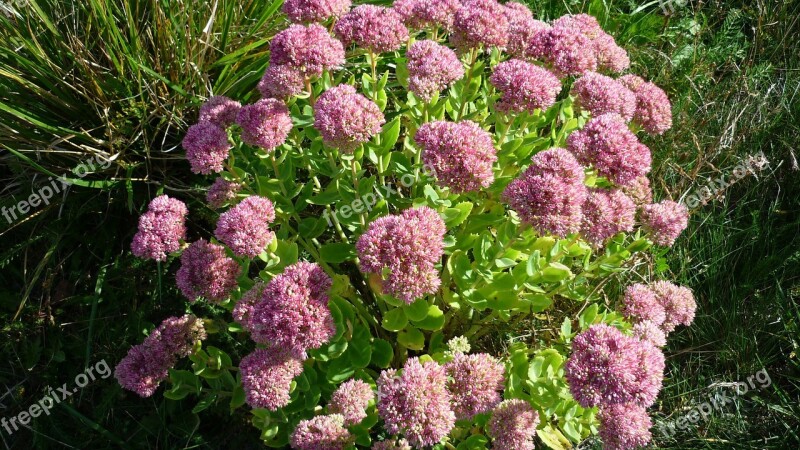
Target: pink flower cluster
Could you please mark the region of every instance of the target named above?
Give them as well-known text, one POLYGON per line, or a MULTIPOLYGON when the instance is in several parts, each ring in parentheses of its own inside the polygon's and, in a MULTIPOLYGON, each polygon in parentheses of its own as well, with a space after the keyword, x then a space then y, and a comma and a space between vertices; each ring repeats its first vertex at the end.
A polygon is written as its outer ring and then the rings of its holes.
POLYGON ((274 36, 270 45, 270 66, 288 66, 300 72, 306 77, 314 78, 321 76, 324 70, 333 70, 343 65, 345 60, 345 53, 342 43, 330 35, 325 27, 316 24, 306 25, 292 25, 274 36))
POLYGON ((632 402, 644 406, 649 406, 654 402, 662 385, 665 362, 663 353, 653 344, 625 335, 616 328, 603 324, 598 324, 577 335, 573 341, 572 353, 565 365, 565 376, 573 396, 579 404, 585 408, 632 402))
POLYGON ((282 10, 292 22, 299 23, 307 23, 322 22, 332 17, 340 17, 349 11, 351 4, 351 0, 285 0, 283 5, 282 10))
POLYGON ((378 442, 375 442, 371 448, 373 450, 412 450, 412 447, 409 445, 407 440, 400 438, 402 439, 397 440, 391 439, 378 442))
POLYGON ((122 387, 132 391, 143 397, 149 397, 154 393, 161 381, 167 378, 169 369, 173 367, 179 358, 187 356, 191 353, 196 342, 206 339, 206 333, 201 320, 192 315, 185 315, 181 317, 171 317, 163 321, 142 343, 131 348, 125 358, 122 359, 115 369, 115 376, 122 387))
POLYGON ((402 17, 393 9, 372 5, 359 5, 341 18, 334 27, 334 31, 337 36, 347 46, 354 44, 358 47, 378 54, 397 50, 409 39, 408 28, 404 25, 402 17))
POLYGON ((190 163, 192 172, 202 174, 209 174, 213 172, 219 172, 223 170, 223 164, 229 155, 229 152, 232 147, 228 139, 228 135, 225 129, 214 123, 207 121, 202 121, 189 128, 182 142, 182 145, 186 152, 186 158, 190 163))
POLYGON ((666 337, 679 325, 689 326, 694 320, 697 306, 691 290, 685 287, 679 286, 667 281, 658 281, 650 285, 634 284, 627 287, 622 300, 622 313, 634 322, 633 335, 641 339, 649 341, 662 348, 666 343, 666 337))
POLYGON ((652 192, 649 179, 645 176, 641 176, 636 178, 633 182, 623 188, 623 191, 640 207, 652 202, 652 192))
POLYGON ((343 416, 345 425, 350 426, 360 423, 367 415, 366 411, 369 404, 376 397, 371 386, 362 380, 352 379, 343 383, 334 391, 328 404, 328 412, 332 414, 339 414, 343 416))
POLYGON ((415 29, 422 29, 439 27, 447 31, 452 31, 456 13, 462 6, 461 0, 441 0, 435 1, 413 0, 400 5, 400 11, 404 11, 401 16, 405 24, 409 27, 415 29))
POLYGON ((258 280, 253 287, 244 293, 234 307, 232 314, 235 322, 247 329, 251 327, 252 312, 256 304, 258 304, 261 300, 262 295, 266 285, 263 281, 258 280))
POLYGON ((525 18, 511 21, 509 29, 509 39, 506 51, 512 58, 531 59, 542 56, 543 51, 533 45, 538 43, 533 39, 538 33, 548 31, 551 27, 549 24, 532 18, 525 18))
POLYGON ((493 440, 493 448, 508 450, 533 450, 537 426, 540 420, 538 412, 534 410, 528 402, 520 399, 510 399, 502 402, 494 411, 487 425, 487 429, 493 440))
POLYGON ((410 304, 422 296, 436 292, 441 282, 435 265, 440 262, 444 247, 443 240, 446 230, 444 222, 436 211, 428 207, 424 206, 419 208, 408 209, 397 215, 389 215, 377 219, 370 224, 367 230, 359 239, 356 245, 360 261, 361 269, 365 272, 384 276, 382 285, 386 292, 410 304))
POLYGON ((444 367, 433 361, 422 362, 417 358, 410 358, 406 362, 400 375, 393 368, 382 372, 378 379, 378 399, 377 406, 379 414, 384 421, 386 430, 393 434, 403 433, 412 447, 422 447, 431 446, 441 441, 454 427, 456 418, 450 406, 451 395, 446 388, 447 374, 444 367))
POLYGON ((595 247, 602 247, 605 240, 623 231, 632 231, 635 223, 636 205, 631 199, 620 190, 592 189, 582 207, 583 215, 583 220, 581 228, 581 235, 595 247))
POLYGON ((571 153, 563 149, 553 148, 539 153, 534 156, 531 164, 522 175, 508 185, 503 195, 509 204, 519 215, 521 220, 532 225, 537 232, 543 235, 548 234, 564 237, 579 230, 582 219, 582 206, 587 196, 587 189, 584 183, 585 176, 583 168, 571 153))
POLYGON ((431 167, 439 183, 450 188, 455 194, 479 190, 482 187, 488 187, 494 180, 493 165, 497 159, 492 137, 475 122, 466 120, 457 123, 444 121, 429 122, 422 125, 415 134, 413 141, 422 148, 421 158, 425 165, 431 167))
POLYGON ((227 245, 238 257, 254 257, 259 255, 274 238, 274 234, 269 228, 269 224, 275 220, 275 210, 271 201, 265 197, 249 196, 231 209, 220 215, 216 226, 215 235, 219 240, 227 245))
POLYGON ((672 246, 681 233, 687 228, 689 212, 685 205, 668 200, 664 200, 658 203, 646 205, 642 208, 640 219, 644 228, 648 232, 655 243, 662 246, 672 246))
POLYGON ((274 98, 284 100, 304 92, 306 79, 301 71, 288 65, 270 65, 265 72, 257 87, 262 96, 266 98, 274 98))
POLYGON ((538 109, 545 110, 554 104, 557 96, 561 90, 561 83, 557 77, 545 69, 530 63, 517 59, 513 59, 501 63, 496 66, 489 80, 492 85, 503 95, 496 105, 497 111, 508 113, 518 113, 525 112, 532 113, 538 109))
POLYGON ((451 361, 444 366, 448 377, 447 387, 452 396, 451 405, 458 420, 471 419, 476 415, 490 411, 502 401, 501 394, 504 388, 504 365, 489 354, 479 354, 467 355, 463 353, 456 353, 451 361))
POLYGON ((657 281, 650 286, 654 293, 659 303, 664 307, 665 315, 665 319, 660 327, 667 333, 674 331, 677 325, 683 325, 688 326, 693 322, 695 315, 697 306, 691 290, 685 287, 676 285, 667 281, 657 281))
POLYGON ((632 450, 646 446, 651 440, 650 429, 653 425, 645 407, 634 403, 608 405, 601 408, 599 413, 600 425, 600 436, 603 441, 603 450, 632 450))
POLYGON ((185 239, 186 233, 185 219, 188 214, 188 210, 182 201, 162 195, 153 199, 148 206, 148 211, 139 217, 138 231, 132 241, 131 247, 134 255, 141 258, 159 261, 166 261, 168 253, 177 252, 180 248, 180 241, 185 239))
POLYGON ((355 439, 344 425, 344 418, 338 414, 333 414, 329 415, 322 415, 306 420, 299 422, 290 439, 291 447, 297 450, 343 450, 350 447, 353 443, 355 439))
POLYGON ((588 72, 573 83, 572 92, 576 96, 578 106, 590 112, 593 117, 608 113, 617 113, 627 121, 632 120, 635 112, 637 103, 635 94, 621 83, 613 78, 594 72, 588 72))
POLYGON ((523 4, 518 2, 510 1, 503 4, 504 8, 504 13, 506 17, 511 24, 523 22, 529 19, 533 19, 533 14, 527 6, 523 4))
POLYGON ((235 199, 241 187, 240 183, 228 181, 220 177, 218 177, 206 193, 206 200, 209 206, 214 209, 218 209, 222 207, 227 203, 235 199))
POLYGON ((454 51, 431 40, 422 40, 414 43, 407 52, 409 77, 408 81, 409 90, 426 102, 429 102, 442 91, 464 76, 465 70, 454 51))
POLYGON ((495 0, 470 0, 464 2, 462 7, 456 12, 451 42, 459 51, 464 52, 470 49, 476 49, 482 47, 504 47, 509 41, 509 21, 506 15, 505 7, 501 5, 495 0))
POLYGON ((241 140, 249 145, 260 147, 268 151, 272 151, 277 147, 283 144, 294 126, 287 107, 282 101, 271 98, 264 98, 253 104, 243 106, 238 114, 236 122, 241 128, 241 140))
POLYGON ((646 175, 651 169, 651 157, 650 150, 629 130, 623 117, 614 113, 609 113, 592 118, 583 129, 572 132, 567 139, 568 148, 582 164, 594 166, 598 174, 607 178, 618 186, 626 186, 636 182, 637 178, 646 175))
POLYGON ((212 96, 201 106, 199 114, 199 121, 208 121, 221 127, 226 128, 234 123, 239 110, 242 107, 240 103, 225 96, 212 96))
POLYGON ((332 279, 317 264, 301 261, 286 268, 284 272, 274 277, 262 291, 260 299, 245 316, 247 326, 254 341, 278 347, 299 356, 304 356, 307 350, 318 348, 330 340, 337 330, 328 305, 328 291, 332 284, 332 279))
POLYGON ((353 152, 359 145, 369 141, 371 137, 380 132, 385 120, 383 114, 377 104, 358 93, 353 86, 345 84, 334 87, 323 93, 316 103, 314 110, 314 126, 319 131, 327 145, 345 152, 353 152))
POLYGON ((242 268, 232 259, 226 256, 224 247, 201 239, 193 243, 182 252, 181 259, 181 265, 176 274, 177 285, 187 299, 194 302, 198 297, 203 297, 211 301, 218 302, 225 300, 237 285, 237 280, 242 268))
POLYGON ((634 116, 634 121, 641 125, 649 134, 661 134, 672 127, 672 115, 670 102, 666 94, 661 88, 650 82, 646 82, 641 78, 635 75, 622 76, 619 81, 634 93, 636 98, 636 108, 634 116))
POLYGON ((239 366, 242 381, 242 385, 246 395, 246 401, 252 408, 264 408, 273 411, 285 406, 290 402, 290 395, 291 383, 294 378, 302 373, 303 369, 302 361, 295 356, 281 349, 275 347, 258 349, 243 358, 239 366))

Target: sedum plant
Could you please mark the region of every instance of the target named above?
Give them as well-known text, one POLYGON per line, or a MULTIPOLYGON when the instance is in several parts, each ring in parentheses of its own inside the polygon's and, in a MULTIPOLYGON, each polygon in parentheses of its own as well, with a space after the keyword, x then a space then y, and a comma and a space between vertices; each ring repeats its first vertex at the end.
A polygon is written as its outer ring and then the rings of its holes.
POLYGON ((591 15, 563 16, 550 24, 536 20, 525 5, 484 0, 398 0, 392 7, 352 6, 348 0, 290 0, 282 9, 293 23, 271 40, 270 64, 258 86, 262 99, 247 105, 218 95, 207 100, 182 142, 193 172, 217 175, 207 192, 207 206, 220 212, 213 236, 187 238, 185 204, 164 194, 151 202, 132 244, 135 255, 161 262, 180 255, 176 283, 190 304, 210 302, 220 314, 202 319, 191 314, 167 319, 120 363, 115 373, 122 386, 147 398, 164 382, 165 398, 197 397, 195 412, 220 404, 249 409, 266 445, 299 449, 532 448, 537 444, 560 450, 598 433, 607 449, 634 449, 651 441, 648 412, 662 386, 666 337, 678 326, 692 323, 696 306, 690 290, 653 277, 641 268, 651 255, 672 244, 687 224, 687 208, 669 200, 654 203, 647 176, 651 166, 651 151, 638 139, 641 133, 661 134, 671 126, 670 102, 662 90, 628 71, 628 55, 591 15), (502 355, 486 352, 487 335, 501 328, 524 331, 536 316, 553 326, 532 332, 532 339, 512 339, 502 355), (616 281, 636 278, 621 298, 608 301, 603 289, 616 281), (247 350, 239 360, 211 343, 217 337, 247 350), (189 371, 174 368, 184 356, 192 362, 189 371))

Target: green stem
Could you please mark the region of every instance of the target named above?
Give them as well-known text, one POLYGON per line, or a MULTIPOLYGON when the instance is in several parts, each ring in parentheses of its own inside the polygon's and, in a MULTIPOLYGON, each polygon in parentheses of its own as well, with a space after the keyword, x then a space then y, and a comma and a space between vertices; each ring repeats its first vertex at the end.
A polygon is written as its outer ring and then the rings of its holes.
POLYGON ((470 61, 468 69, 468 73, 464 87, 462 91, 461 99, 461 103, 459 107, 458 120, 463 120, 464 110, 467 102, 467 98, 469 88, 473 77, 474 67, 477 59, 478 53, 478 49, 471 49, 470 61))

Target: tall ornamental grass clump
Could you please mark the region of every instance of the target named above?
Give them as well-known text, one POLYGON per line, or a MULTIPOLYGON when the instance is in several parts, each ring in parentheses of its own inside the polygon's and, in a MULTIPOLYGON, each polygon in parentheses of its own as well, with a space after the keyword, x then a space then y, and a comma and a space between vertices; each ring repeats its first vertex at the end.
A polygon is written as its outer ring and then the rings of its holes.
POLYGON ((390 8, 339 1, 290 0, 282 8, 293 24, 272 39, 270 63, 258 88, 262 98, 246 104, 219 95, 208 100, 182 142, 193 172, 216 176, 208 189, 207 204, 221 212, 213 234, 190 236, 185 222, 192 214, 180 200, 163 195, 153 200, 131 245, 136 256, 161 262, 180 257, 175 281, 188 302, 186 316, 168 318, 126 356, 115 371, 121 386, 147 398, 163 385, 167 399, 198 398, 196 412, 220 404, 249 409, 267 446, 312 449, 494 448, 499 449, 563 448, 598 433, 607 449, 633 449, 651 441, 648 409, 656 400, 664 379, 664 346, 669 332, 693 321, 696 306, 691 290, 651 276, 646 263, 651 253, 672 245, 687 224, 687 208, 670 200, 655 201, 648 182, 652 152, 638 140, 641 133, 661 134, 671 126, 671 106, 663 90, 628 71, 628 55, 591 15, 564 16, 549 24, 536 20, 524 5, 490 0, 398 1, 390 8), (482 343, 500 325, 521 327, 534 314, 554 325, 526 342, 515 338, 503 354, 484 353, 482 343), (241 341, 249 353, 237 362, 216 342, 241 341), (188 311, 202 302, 225 314, 201 318, 188 311), (603 288, 628 279, 621 298, 607 298, 603 288), (192 367, 176 368, 187 355, 192 367))

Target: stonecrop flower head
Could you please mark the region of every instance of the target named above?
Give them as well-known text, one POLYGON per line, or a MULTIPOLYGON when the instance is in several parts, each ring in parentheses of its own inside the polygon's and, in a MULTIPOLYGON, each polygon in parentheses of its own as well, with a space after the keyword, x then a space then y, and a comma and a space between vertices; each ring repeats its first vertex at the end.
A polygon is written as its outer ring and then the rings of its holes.
POLYGON ((541 43, 541 39, 534 37, 541 32, 545 32, 551 28, 550 24, 531 18, 527 18, 519 20, 511 21, 509 31, 509 40, 505 51, 513 58, 528 59, 543 58, 543 49, 534 46, 541 43))
POLYGON ((596 247, 602 247, 606 239, 624 231, 632 231, 635 223, 636 207, 635 203, 619 189, 609 191, 604 189, 592 189, 582 207, 583 215, 583 220, 581 228, 581 234, 587 242, 596 247))
POLYGON ((191 353, 196 342, 204 340, 207 336, 202 320, 190 314, 179 317, 170 317, 166 319, 155 329, 150 334, 143 343, 153 348, 158 346, 175 359, 187 356, 191 353))
POLYGON ((522 221, 531 224, 537 232, 543 235, 550 234, 562 237, 579 230, 582 219, 582 206, 587 196, 587 189, 584 183, 585 176, 583 168, 571 153, 562 148, 553 148, 539 153, 534 156, 531 164, 521 176, 509 184, 503 194, 510 207, 518 213, 522 221))
POLYGON ((275 237, 274 233, 269 228, 269 224, 275 220, 275 210, 273 204, 268 198, 256 196, 249 196, 234 207, 220 215, 216 226, 215 235, 218 239, 229 247, 237 256, 246 257, 257 257, 275 237))
POLYGON ((299 23, 308 23, 323 22, 332 17, 340 17, 349 11, 351 4, 351 0, 285 0, 283 5, 282 10, 292 22, 299 23))
POLYGON ((587 72, 597 70, 597 57, 591 40, 578 30, 570 27, 558 26, 554 23, 552 27, 533 35, 527 46, 527 53, 533 58, 542 59, 551 65, 556 74, 560 77, 575 75, 581 75, 587 72))
POLYGON ((439 442, 451 431, 455 424, 455 415, 450 407, 451 397, 446 388, 447 376, 445 369, 434 361, 420 362, 419 358, 414 357, 407 360, 400 375, 393 369, 384 370, 377 379, 378 391, 377 409, 380 416, 385 422, 385 427, 388 432, 394 434, 404 434, 410 445, 416 448, 431 446, 439 442))
POLYGON ((616 328, 603 324, 596 324, 576 336, 572 345, 572 353, 565 365, 565 376, 573 396, 578 403, 585 408, 633 402, 643 406, 649 406, 654 402, 662 385, 665 362, 663 353, 650 342, 641 341, 633 337, 625 335, 616 328))
POLYGON ((201 107, 199 113, 199 121, 209 121, 223 128, 226 128, 234 123, 239 110, 241 106, 240 102, 231 99, 225 96, 211 96, 201 107))
POLYGON ((344 84, 334 87, 324 92, 317 101, 314 108, 314 127, 319 131, 327 145, 345 152, 352 152, 360 145, 368 141, 375 135, 379 133, 385 121, 383 114, 377 104, 358 93, 353 86, 344 84))
POLYGON ((328 291, 332 285, 332 280, 318 264, 301 261, 290 266, 270 281, 262 292, 261 299, 252 309, 248 325, 252 339, 257 342, 276 346, 302 356, 307 350, 318 348, 330 340, 337 330, 328 305, 328 291))
POLYGON ((186 152, 186 158, 190 163, 192 172, 205 175, 222 171, 224 162, 229 157, 229 152, 232 147, 229 141, 227 132, 220 126, 208 121, 202 121, 189 128, 182 142, 182 145, 186 152))
POLYGON ((206 193, 206 200, 209 206, 214 209, 219 209, 229 202, 235 199, 241 188, 241 184, 236 182, 226 180, 221 177, 218 177, 206 193))
POLYGON ((651 288, 643 284, 637 283, 627 287, 622 300, 622 307, 621 312, 627 317, 632 319, 636 322, 641 322, 646 321, 661 326, 666 319, 666 315, 664 307, 656 296, 651 288))
POLYGON ((360 423, 363 419, 367 417, 367 408, 369 404, 375 397, 372 387, 364 381, 356 379, 351 379, 341 384, 334 392, 328 405, 328 412, 334 414, 340 414, 343 416, 345 425, 350 426, 360 423))
POLYGON ((688 218, 689 214, 688 209, 684 204, 675 202, 670 200, 664 200, 658 203, 646 205, 642 208, 640 217, 643 227, 649 234, 654 242, 659 245, 668 247, 673 245, 675 241, 688 226, 688 218))
POLYGON ((338 414, 333 414, 329 415, 322 415, 316 416, 311 419, 300 421, 291 436, 290 441, 292 448, 298 450, 343 450, 349 447, 353 443, 355 439, 344 425, 344 417, 338 414))
POLYGON ((448 376, 447 387, 452 396, 451 405, 457 419, 472 419, 475 415, 490 411, 502 401, 501 394, 504 388, 504 378, 505 366, 490 355, 484 353, 468 355, 461 353, 456 353, 451 361, 444 366, 448 376))
POLYGON ((451 354, 462 353, 466 354, 470 352, 471 346, 467 337, 463 336, 456 336, 447 341, 447 345, 448 349, 451 354))
POLYGON ((630 184, 622 189, 636 204, 639 207, 652 203, 652 191, 649 179, 645 176, 640 176, 630 184))
POLYGON ((176 274, 177 285, 187 299, 194 302, 198 297, 203 297, 210 301, 217 302, 225 300, 237 285, 237 280, 242 268, 232 259, 226 256, 224 247, 201 239, 193 243, 182 252, 181 259, 181 265, 176 274))
POLYGON ((305 88, 305 76, 301 70, 289 65, 270 64, 256 87, 264 98, 273 98, 281 100, 286 100, 303 92, 305 88))
POLYGON ((237 123, 241 128, 241 140, 249 145, 260 147, 268 151, 272 151, 277 147, 283 144, 294 126, 287 107, 282 101, 270 98, 260 100, 253 104, 246 105, 241 108, 237 117, 237 123))
POLYGON ((600 427, 599 435, 603 441, 603 450, 632 450, 644 447, 650 442, 652 422, 644 406, 633 403, 603 406, 599 411, 600 427))
POLYGON ((632 335, 638 339, 643 341, 647 341, 658 347, 663 347, 666 345, 667 339, 666 333, 655 323, 650 321, 644 321, 635 324, 632 329, 632 335))
POLYGON ((533 14, 529 8, 525 5, 521 3, 513 1, 504 3, 504 13, 510 24, 519 23, 533 18, 533 14))
POLYGON ((618 73, 624 71, 630 67, 630 59, 625 49, 618 45, 612 36, 606 33, 601 33, 594 41, 594 46, 597 59, 598 69, 614 73, 618 73))
POLYGON ((410 26, 410 20, 412 19, 414 12, 414 8, 421 0, 395 0, 391 7, 395 12, 407 26, 410 26))
POLYGON ((441 282, 435 265, 440 262, 444 249, 443 241, 446 230, 444 222, 436 211, 429 207, 423 207, 408 209, 397 215, 388 215, 377 219, 369 224, 367 231, 360 237, 356 245, 362 271, 383 276, 382 285, 384 291, 410 304, 426 294, 431 294, 437 291, 441 282))
POLYGON ((393 9, 372 5, 360 5, 341 17, 334 28, 334 32, 346 46, 354 45, 378 54, 397 50, 409 39, 409 31, 403 22, 403 18, 393 9))
POLYGON ((538 109, 545 110, 554 104, 557 96, 561 90, 561 83, 557 77, 542 67, 517 59, 513 59, 498 64, 494 69, 489 81, 498 91, 502 93, 502 97, 495 106, 498 111, 506 113, 516 113, 525 112, 532 113, 538 109))
POLYGON ((539 415, 528 402, 520 399, 510 399, 502 402, 494 411, 487 425, 487 429, 493 440, 493 448, 507 450, 533 450, 536 430, 540 420, 539 415))
POLYGON ((341 42, 329 34, 326 28, 317 24, 305 25, 292 25, 275 35, 270 45, 270 65, 288 66, 300 71, 305 77, 314 78, 321 76, 324 70, 334 70, 342 66, 345 61, 345 54, 344 47, 341 42))
POLYGON ((147 212, 140 216, 138 224, 138 231, 132 241, 131 248, 134 255, 141 258, 159 261, 165 261, 168 254, 180 250, 180 240, 185 239, 186 233, 185 219, 188 214, 188 210, 182 201, 164 195, 155 198, 149 203, 147 212))
POLYGON ((592 118, 584 128, 571 133, 567 139, 568 148, 582 164, 594 166, 600 176, 604 176, 617 185, 623 187, 636 182, 637 178, 645 175, 650 171, 652 158, 650 151, 629 129, 623 117, 614 113, 608 113, 592 118))
POLYGON ((673 332, 677 325, 683 325, 688 326, 693 322, 695 315, 697 306, 691 290, 686 287, 676 285, 667 281, 658 281, 650 285, 650 287, 658 301, 663 306, 665 313, 665 319, 661 326, 662 330, 666 333, 673 332))
MULTIPOLYGON (((620 72, 630 67, 630 60, 625 50, 617 45, 613 37, 602 30, 596 18, 586 14, 562 16, 553 23, 553 28, 559 28, 572 33, 580 33, 591 50, 582 54, 587 57, 591 56, 594 60, 593 65, 598 68, 590 70, 606 70, 612 72, 620 72)), ((578 73, 570 73, 574 76, 578 73)))
POLYGON ((634 121, 642 126, 644 130, 651 134, 660 135, 672 127, 672 114, 670 101, 666 94, 661 88, 650 82, 646 82, 641 78, 632 74, 621 77, 619 81, 633 91, 636 97, 637 106, 634 116, 634 121))
POLYGON ((401 16, 406 24, 413 29, 423 29, 440 27, 447 31, 452 31, 456 13, 462 6, 461 0, 439 0, 437 1, 416 1, 413 5, 411 12, 407 17, 401 16))
POLYGON ((454 21, 453 32, 451 36, 451 43, 462 52, 482 47, 504 47, 509 41, 509 21, 505 13, 505 7, 494 0, 471 0, 465 3, 456 13, 454 21))
POLYGON ((635 94, 621 83, 613 78, 593 72, 588 72, 573 83, 572 91, 580 108, 589 111, 593 117, 608 113, 617 113, 627 121, 632 120, 635 112, 637 103, 635 94))
POLYGON ((409 74, 408 80, 409 90, 424 101, 429 102, 442 91, 448 88, 456 81, 462 78, 465 72, 462 64, 453 50, 430 40, 423 40, 413 43, 407 53, 408 62, 407 66, 409 74))
POLYGON ((261 301, 262 296, 266 283, 259 280, 252 288, 243 294, 241 298, 236 304, 232 312, 233 317, 235 322, 247 329, 251 328, 251 320, 254 307, 261 301))
POLYGON ((373 443, 371 450, 412 450, 412 447, 409 445, 407 440, 402 438, 398 440, 390 439, 373 443))
POLYGON ((489 186, 495 180, 492 168, 497 158, 491 135, 474 122, 466 120, 459 122, 438 121, 425 123, 419 128, 414 137, 414 142, 422 148, 422 162, 433 170, 439 184, 448 187, 455 193, 475 191, 489 186))
POLYGON ((246 401, 252 408, 265 408, 274 411, 287 405, 290 400, 291 381, 303 372, 302 360, 278 348, 262 348, 256 350, 242 359, 239 365, 243 388, 245 392, 246 401))

